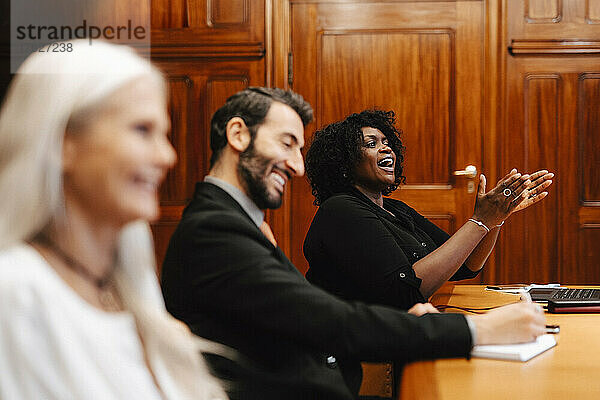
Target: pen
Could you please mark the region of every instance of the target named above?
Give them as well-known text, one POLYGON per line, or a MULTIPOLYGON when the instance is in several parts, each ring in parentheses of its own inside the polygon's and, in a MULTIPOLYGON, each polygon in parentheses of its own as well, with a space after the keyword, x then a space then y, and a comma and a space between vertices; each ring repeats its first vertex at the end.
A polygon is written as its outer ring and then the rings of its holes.
POLYGON ((487 284, 486 289, 491 290, 519 290, 525 288, 525 286, 523 285, 514 285, 502 286, 492 285, 488 285, 487 284))
MULTIPOLYGON (((545 333, 548 334, 558 334, 560 331, 560 326, 558 325, 545 325, 545 333)), ((525 291, 521 293, 521 300, 522 300, 528 303, 531 303, 532 301, 530 294, 526 291, 525 291)))

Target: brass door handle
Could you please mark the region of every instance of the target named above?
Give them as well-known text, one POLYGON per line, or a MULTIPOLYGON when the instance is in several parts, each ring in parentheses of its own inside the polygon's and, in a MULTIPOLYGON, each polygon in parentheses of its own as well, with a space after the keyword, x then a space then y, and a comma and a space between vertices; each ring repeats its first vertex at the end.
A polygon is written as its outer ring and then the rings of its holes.
POLYGON ((453 175, 458 176, 464 176, 468 178, 475 178, 477 175, 477 168, 473 165, 467 165, 464 170, 460 170, 454 171, 453 175))

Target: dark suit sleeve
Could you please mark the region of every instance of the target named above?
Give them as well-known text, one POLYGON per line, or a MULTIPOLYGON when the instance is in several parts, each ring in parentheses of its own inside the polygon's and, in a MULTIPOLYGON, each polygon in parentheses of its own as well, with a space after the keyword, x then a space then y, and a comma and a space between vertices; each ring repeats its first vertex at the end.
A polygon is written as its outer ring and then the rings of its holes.
POLYGON ((365 296, 375 302, 405 309, 425 299, 419 291, 421 279, 416 276, 406 252, 412 252, 414 246, 400 244, 382 221, 368 206, 352 195, 334 197, 320 208, 311 228, 319 231, 318 237, 322 244, 324 253, 328 256, 341 279, 350 280, 361 288, 365 296))
MULTIPOLYGON (((428 234, 436 244, 438 248, 447 241, 450 237, 446 232, 434 224, 415 210, 407 206, 412 216, 416 226, 417 226, 428 234)), ((473 271, 464 264, 462 264, 455 274, 448 280, 455 281, 474 278, 478 275, 481 270, 477 271, 473 271)))
MULTIPOLYGON (((187 307, 185 319, 188 324, 195 324, 194 314, 208 316, 234 329, 238 328, 250 335, 266 335, 341 357, 364 360, 409 360, 444 357, 468 356, 471 345, 471 338, 465 319, 462 315, 429 314, 422 317, 417 317, 385 307, 345 302, 309 284, 287 260, 280 250, 266 244, 266 240, 257 228, 234 213, 203 213, 201 220, 190 219, 181 225, 172 242, 177 259, 168 269, 178 274, 180 302, 170 302, 170 308, 177 317, 177 307, 187 307)), ((174 299, 174 293, 166 293, 167 298, 174 299)))

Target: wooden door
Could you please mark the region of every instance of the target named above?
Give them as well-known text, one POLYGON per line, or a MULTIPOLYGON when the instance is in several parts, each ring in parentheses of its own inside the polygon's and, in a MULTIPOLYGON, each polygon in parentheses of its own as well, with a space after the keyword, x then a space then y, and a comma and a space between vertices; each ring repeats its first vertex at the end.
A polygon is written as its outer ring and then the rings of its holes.
MULTIPOLYGON (((292 0, 290 10, 293 89, 303 95, 315 108, 315 121, 307 129, 307 142, 318 127, 367 108, 393 109, 397 116, 397 126, 404 132, 402 139, 406 146, 405 173, 408 183, 394 193, 392 197, 403 200, 424 214, 448 232, 453 232, 472 215, 477 180, 464 177, 454 177, 453 172, 471 164, 482 170, 482 127, 484 12, 483 1, 406 2, 373 2, 369 1, 327 2, 292 0)), ((308 268, 302 252, 302 243, 316 209, 312 204, 313 199, 307 179, 292 180, 290 238, 290 253, 292 261, 303 272, 308 268)))
POLYGON ((498 269, 492 272, 491 280, 502 282, 523 282, 600 283, 600 171, 600 48, 600 0, 539 0, 515 1, 508 0, 505 4, 507 20, 507 36, 503 51, 508 52, 506 63, 506 92, 505 113, 503 117, 504 134, 499 141, 499 162, 502 168, 514 165, 527 170, 546 168, 556 173, 554 186, 543 203, 524 213, 512 217, 504 230, 500 246, 498 269))

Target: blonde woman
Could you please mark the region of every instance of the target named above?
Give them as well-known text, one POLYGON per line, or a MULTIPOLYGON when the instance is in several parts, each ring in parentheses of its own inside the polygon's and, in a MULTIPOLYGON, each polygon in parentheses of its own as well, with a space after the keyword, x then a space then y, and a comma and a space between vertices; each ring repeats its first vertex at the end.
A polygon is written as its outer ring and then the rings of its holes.
POLYGON ((129 48, 98 42, 75 41, 68 44, 72 51, 58 54, 36 53, 26 60, 14 78, 3 105, 0 120, 0 399, 225 399, 226 395, 214 378, 210 376, 200 355, 200 350, 213 350, 214 345, 196 338, 166 313, 155 275, 152 243, 147 221, 158 218, 158 187, 177 157, 167 138, 169 121, 166 109, 166 86, 161 74, 129 48))

